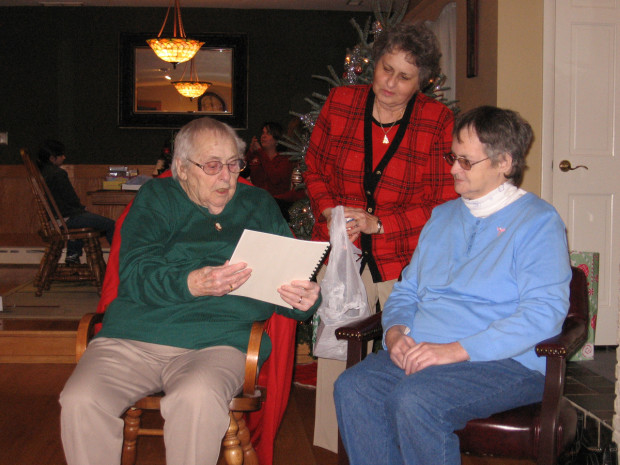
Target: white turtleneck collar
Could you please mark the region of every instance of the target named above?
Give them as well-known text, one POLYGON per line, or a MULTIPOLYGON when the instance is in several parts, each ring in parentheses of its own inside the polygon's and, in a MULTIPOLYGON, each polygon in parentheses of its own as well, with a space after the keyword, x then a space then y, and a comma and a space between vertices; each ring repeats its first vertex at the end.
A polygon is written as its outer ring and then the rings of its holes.
POLYGON ((470 211, 473 216, 479 218, 485 218, 500 210, 518 199, 527 193, 525 190, 518 188, 509 182, 505 182, 497 188, 485 195, 479 198, 471 200, 462 198, 464 203, 470 211))

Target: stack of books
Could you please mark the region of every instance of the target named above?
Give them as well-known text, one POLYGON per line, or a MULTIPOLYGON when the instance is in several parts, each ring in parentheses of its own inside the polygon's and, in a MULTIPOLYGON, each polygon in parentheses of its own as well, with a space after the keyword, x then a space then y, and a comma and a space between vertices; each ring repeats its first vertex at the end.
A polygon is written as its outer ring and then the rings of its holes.
POLYGON ((151 176, 143 175, 139 175, 130 179, 126 182, 122 184, 121 189, 124 190, 128 190, 135 191, 139 190, 141 186, 152 178, 151 176))
POLYGON ((131 179, 138 175, 138 171, 135 169, 129 169, 125 166, 110 166, 108 170, 108 174, 103 182, 103 190, 121 190, 123 185, 131 179))

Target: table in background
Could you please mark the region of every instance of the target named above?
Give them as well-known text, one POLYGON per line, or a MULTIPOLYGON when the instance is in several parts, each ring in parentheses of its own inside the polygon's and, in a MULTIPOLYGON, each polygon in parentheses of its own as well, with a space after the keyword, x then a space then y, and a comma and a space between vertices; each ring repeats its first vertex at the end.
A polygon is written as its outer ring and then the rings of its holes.
POLYGON ((87 192, 86 200, 87 204, 86 206, 88 211, 116 220, 122 213, 126 205, 130 203, 137 193, 137 191, 113 190, 99 190, 87 192))

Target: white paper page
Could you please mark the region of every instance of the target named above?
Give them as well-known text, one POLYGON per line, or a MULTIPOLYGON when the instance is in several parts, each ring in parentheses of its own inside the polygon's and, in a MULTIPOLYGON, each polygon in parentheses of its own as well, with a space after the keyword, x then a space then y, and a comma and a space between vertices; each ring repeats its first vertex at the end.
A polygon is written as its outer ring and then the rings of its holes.
POLYGON ((246 229, 243 233, 230 260, 231 264, 245 262, 252 271, 251 278, 240 287, 230 292, 231 295, 245 296, 282 306, 292 308, 281 297, 277 290, 281 285, 289 283, 294 280, 308 280, 319 266, 327 252, 329 247, 329 242, 308 241, 280 236, 246 229))

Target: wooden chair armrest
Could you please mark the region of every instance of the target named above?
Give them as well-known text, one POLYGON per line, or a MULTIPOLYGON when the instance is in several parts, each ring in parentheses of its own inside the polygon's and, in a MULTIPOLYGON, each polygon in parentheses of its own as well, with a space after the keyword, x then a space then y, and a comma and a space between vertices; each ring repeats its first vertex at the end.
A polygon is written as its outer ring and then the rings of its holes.
POLYGON ((377 313, 361 320, 355 322, 347 326, 340 327, 336 329, 335 334, 337 339, 365 341, 368 341, 382 337, 381 313, 377 313))
POLYGON ((539 457, 545 457, 548 463, 553 462, 553 452, 557 439, 557 425, 559 421, 561 400, 564 392, 565 378, 565 373, 567 358, 581 346, 587 338, 587 324, 584 319, 568 318, 565 322, 561 333, 536 345, 536 355, 546 357, 546 368, 545 383, 540 415, 540 426, 541 436, 539 440, 539 457))
POLYGON ((587 339, 587 324, 584 320, 572 319, 567 319, 561 333, 555 336, 541 342, 536 345, 536 354, 540 357, 555 357, 566 358, 578 349, 587 339))
POLYGON ((337 339, 342 340, 347 340, 347 354, 346 367, 348 368, 360 362, 367 354, 368 346, 367 342, 382 337, 381 312, 346 326, 341 327, 336 329, 335 334, 337 339))
POLYGON ((83 316, 80 321, 77 332, 76 341, 76 364, 83 354, 88 344, 94 335, 95 325, 102 322, 104 313, 88 313, 83 316))
POLYGON ((259 351, 264 329, 265 321, 253 323, 249 340, 246 359, 245 374, 243 389, 243 394, 249 396, 254 396, 257 388, 258 366, 259 351))

